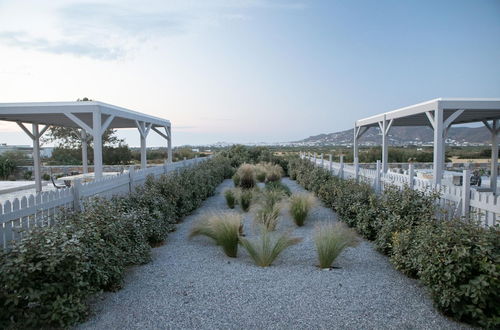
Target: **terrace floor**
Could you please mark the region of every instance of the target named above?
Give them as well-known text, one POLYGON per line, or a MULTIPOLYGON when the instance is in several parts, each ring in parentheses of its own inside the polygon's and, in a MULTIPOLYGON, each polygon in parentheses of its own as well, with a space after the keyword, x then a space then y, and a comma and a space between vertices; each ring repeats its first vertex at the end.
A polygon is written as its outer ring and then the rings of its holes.
MULTIPOLYGON (((93 314, 87 322, 78 326, 79 329, 190 329, 197 328, 210 329, 249 328, 254 329, 277 328, 382 329, 464 329, 469 327, 450 320, 440 314, 434 307, 424 287, 417 281, 408 278, 394 269, 387 258, 375 251, 371 243, 364 241, 357 247, 347 249, 334 264, 340 268, 329 271, 318 270, 312 234, 314 222, 327 220, 336 221, 335 213, 324 207, 319 206, 304 227, 296 228, 284 211, 278 230, 293 230, 293 235, 303 237, 303 241, 283 252, 271 267, 263 268, 255 266, 245 250, 240 249, 238 258, 227 258, 221 249, 204 237, 187 240, 190 227, 205 211, 227 209, 221 191, 232 186, 231 180, 227 180, 217 188, 216 196, 210 198, 193 214, 185 219, 169 237, 165 245, 153 250, 153 261, 146 265, 132 268, 126 277, 123 289, 114 293, 106 293, 96 298, 92 304, 93 314)), ((245 234, 252 236, 251 216, 247 214, 245 222, 245 234)), ((304 191, 294 181, 282 179, 294 191, 304 191)))

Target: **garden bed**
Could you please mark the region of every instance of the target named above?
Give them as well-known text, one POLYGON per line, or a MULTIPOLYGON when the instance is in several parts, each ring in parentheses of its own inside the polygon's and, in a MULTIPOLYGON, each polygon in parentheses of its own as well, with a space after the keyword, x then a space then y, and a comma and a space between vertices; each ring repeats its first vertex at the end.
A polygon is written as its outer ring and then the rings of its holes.
MULTIPOLYGON (((424 288, 415 280, 410 279, 394 269, 387 258, 374 250, 372 243, 363 240, 356 248, 347 248, 334 263, 337 268, 329 271, 319 270, 313 239, 313 228, 315 223, 324 220, 336 221, 336 213, 322 206, 317 206, 303 227, 296 227, 285 210, 276 230, 293 230, 293 236, 303 238, 302 242, 285 250, 269 268, 257 267, 245 250, 239 247, 238 258, 228 258, 221 249, 204 236, 187 240, 191 227, 208 211, 227 209, 223 192, 234 184, 227 179, 217 190, 216 195, 203 202, 202 207, 186 218, 168 238, 165 245, 153 250, 153 261, 145 265, 132 268, 125 279, 123 289, 115 293, 104 293, 92 304, 93 314, 89 320, 77 327, 82 329, 109 328, 329 328, 468 328, 441 315, 434 307, 424 288)), ((245 234, 252 239, 252 213, 245 213, 245 234)), ((294 192, 304 192, 302 188, 289 179, 282 179, 294 192)))

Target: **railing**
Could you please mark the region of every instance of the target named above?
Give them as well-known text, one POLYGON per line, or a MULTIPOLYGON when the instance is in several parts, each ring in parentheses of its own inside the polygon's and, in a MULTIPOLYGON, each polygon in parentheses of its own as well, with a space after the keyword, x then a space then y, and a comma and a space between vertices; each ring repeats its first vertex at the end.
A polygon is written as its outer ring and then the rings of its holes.
POLYGON ((494 226, 499 223, 500 215, 500 205, 498 196, 490 192, 480 192, 470 187, 470 170, 463 170, 463 186, 434 185, 431 180, 422 178, 415 177, 412 164, 409 165, 408 174, 402 174, 390 172, 383 173, 378 162, 377 169, 373 170, 359 167, 359 164, 350 165, 350 164, 332 162, 323 158, 323 155, 301 153, 301 159, 308 159, 317 166, 327 169, 334 175, 346 179, 352 179, 370 184, 377 193, 382 193, 387 186, 396 186, 402 188, 406 186, 412 189, 427 192, 438 192, 440 196, 438 203, 447 212, 449 216, 456 216, 471 217, 479 221, 486 226, 494 226))
POLYGON ((72 187, 50 191, 6 201, 0 205, 0 249, 7 249, 10 242, 18 240, 31 229, 36 227, 53 225, 55 216, 62 208, 81 209, 82 201, 93 196, 98 196, 108 198, 118 195, 123 195, 132 192, 135 187, 143 184, 149 175, 157 176, 175 171, 209 159, 209 157, 186 160, 139 170, 129 169, 131 170, 119 175, 106 177, 86 183, 75 181, 72 187))

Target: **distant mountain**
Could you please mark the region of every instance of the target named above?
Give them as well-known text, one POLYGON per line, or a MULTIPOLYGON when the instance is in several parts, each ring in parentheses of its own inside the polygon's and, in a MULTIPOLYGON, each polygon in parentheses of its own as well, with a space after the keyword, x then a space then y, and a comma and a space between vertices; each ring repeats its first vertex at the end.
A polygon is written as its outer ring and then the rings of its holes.
MULTIPOLYGON (((389 141, 390 145, 402 146, 403 145, 432 145, 433 141, 433 130, 428 127, 392 127, 389 133, 389 141)), ((448 133, 446 142, 450 145, 462 146, 473 145, 479 145, 490 144, 490 132, 484 127, 451 127, 448 133)), ((353 129, 333 133, 316 135, 302 140, 293 142, 293 144, 314 145, 333 145, 348 146, 353 144, 353 129)), ((361 138, 359 142, 362 145, 380 145, 381 141, 380 129, 376 128, 370 128, 361 138)))

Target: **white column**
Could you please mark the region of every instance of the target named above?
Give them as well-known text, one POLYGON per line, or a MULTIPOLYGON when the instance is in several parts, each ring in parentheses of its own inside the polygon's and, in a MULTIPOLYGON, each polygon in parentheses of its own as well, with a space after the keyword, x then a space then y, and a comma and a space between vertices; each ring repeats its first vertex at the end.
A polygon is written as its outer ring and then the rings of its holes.
POLYGON ((146 169, 147 167, 147 156, 146 141, 146 137, 145 135, 141 133, 140 136, 141 157, 141 169, 146 169))
POLYGON ((409 188, 413 190, 414 188, 414 167, 413 163, 409 163, 408 173, 409 179, 409 188))
POLYGON ((357 127, 355 123, 354 128, 354 132, 353 149, 353 162, 354 164, 358 163, 358 136, 357 127))
POLYGON ((102 145, 102 137, 101 114, 100 110, 96 110, 93 114, 93 127, 92 131, 93 133, 94 159, 94 171, 95 179, 100 179, 103 175, 103 168, 102 145))
POLYGON ((33 151, 34 169, 35 183, 36 191, 37 193, 42 191, 41 175, 40 152, 40 143, 39 141, 40 137, 39 128, 38 124, 32 124, 33 144, 33 151))
POLYGON ((171 127, 166 127, 168 139, 167 142, 167 150, 168 162, 171 163, 173 162, 172 149, 172 134, 171 127))
POLYGON ((83 173, 88 173, 88 157, 87 138, 87 133, 84 129, 81 130, 82 150, 82 161, 83 173))
POLYGON ((376 172, 375 185, 375 189, 377 193, 381 192, 381 164, 380 160, 377 160, 376 163, 376 172))
POLYGON ((498 167, 498 138, 499 120, 493 120, 491 132, 491 145, 492 143, 491 149, 492 153, 491 162, 490 186, 496 196, 497 190, 498 167))
POLYGON ((338 175, 342 180, 344 177, 344 155, 340 155, 340 167, 338 175))
POLYGON ((388 167, 388 146, 387 121, 385 118, 385 114, 382 126, 382 169, 383 173, 387 173, 388 167))
POLYGON ((332 154, 329 154, 329 171, 332 172, 332 154))
POLYGON ((464 217, 468 217, 469 213, 470 205, 470 192, 471 194, 470 187, 470 170, 466 169, 467 170, 463 170, 462 193, 462 216, 464 217))
POLYGON ((438 105, 437 109, 434 112, 434 132, 433 165, 433 178, 434 184, 441 184, 443 174, 444 164, 444 142, 443 135, 444 131, 443 126, 443 109, 438 105))

